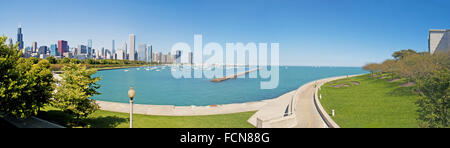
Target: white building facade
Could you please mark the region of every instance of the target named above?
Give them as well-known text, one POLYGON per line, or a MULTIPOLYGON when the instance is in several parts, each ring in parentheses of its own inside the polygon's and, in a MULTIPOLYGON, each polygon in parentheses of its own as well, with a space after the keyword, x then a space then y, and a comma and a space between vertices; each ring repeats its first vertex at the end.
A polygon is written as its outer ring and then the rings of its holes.
POLYGON ((429 31, 429 50, 430 54, 432 54, 436 52, 448 52, 450 49, 450 29, 433 29, 429 31))

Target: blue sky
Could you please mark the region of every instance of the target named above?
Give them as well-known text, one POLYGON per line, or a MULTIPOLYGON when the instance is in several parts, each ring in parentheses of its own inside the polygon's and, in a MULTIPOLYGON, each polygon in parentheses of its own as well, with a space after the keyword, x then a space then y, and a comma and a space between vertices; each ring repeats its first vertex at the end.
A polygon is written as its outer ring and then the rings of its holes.
POLYGON ((31 46, 31 41, 37 41, 39 46, 52 44, 61 39, 67 40, 72 47, 82 44, 87 44, 87 39, 92 39, 94 48, 111 48, 112 40, 116 40, 116 48, 120 48, 124 42, 128 42, 129 34, 135 34, 137 38, 137 44, 146 43, 153 45, 155 51, 168 52, 173 44, 179 42, 189 43, 193 47, 193 34, 203 34, 203 43, 212 42, 219 42, 225 47, 225 42, 257 42, 280 43, 280 64, 285 65, 335 66, 361 66, 369 62, 379 62, 389 58, 394 51, 410 48, 420 51, 427 51, 428 29, 450 29, 450 1, 446 0, 266 0, 262 1, 252 0, 194 0, 190 1, 180 0, 32 0, 0 0, 0 33, 16 39, 17 25, 22 23, 25 46, 31 46))

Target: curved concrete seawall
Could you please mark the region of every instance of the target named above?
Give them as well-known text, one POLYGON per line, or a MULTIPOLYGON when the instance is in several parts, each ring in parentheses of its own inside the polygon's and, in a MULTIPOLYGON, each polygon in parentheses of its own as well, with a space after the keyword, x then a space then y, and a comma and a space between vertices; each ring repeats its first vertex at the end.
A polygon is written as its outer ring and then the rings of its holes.
POLYGON ((259 128, 330 128, 339 128, 339 126, 335 123, 322 106, 318 97, 318 89, 324 84, 332 81, 349 77, 359 76, 357 75, 352 75, 350 76, 343 76, 327 78, 315 81, 310 82, 301 86, 301 87, 294 91, 285 94, 275 99, 270 103, 264 106, 248 120, 249 123, 259 128))

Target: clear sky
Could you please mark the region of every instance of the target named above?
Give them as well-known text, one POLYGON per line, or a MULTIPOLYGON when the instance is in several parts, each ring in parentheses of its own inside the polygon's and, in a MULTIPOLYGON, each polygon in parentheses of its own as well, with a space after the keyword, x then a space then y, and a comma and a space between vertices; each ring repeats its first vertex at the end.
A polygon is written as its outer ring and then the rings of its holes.
POLYGON ((37 41, 39 46, 53 44, 62 39, 68 41, 70 46, 74 47, 80 44, 87 44, 87 39, 92 39, 94 48, 104 47, 110 49, 113 39, 116 43, 116 48, 120 48, 124 42, 128 42, 129 34, 135 34, 137 38, 137 44, 146 43, 153 45, 154 51, 168 52, 173 44, 179 42, 189 43, 193 47, 193 34, 203 34, 203 43, 212 42, 219 42, 225 47, 225 42, 257 42, 280 42, 280 65, 337 66, 361 66, 369 62, 379 62, 389 58, 394 51, 410 48, 420 51, 428 51, 428 46, 427 42, 429 29, 450 29, 450 0, 257 0, 126 0, 0 0, 0 33, 12 38, 16 42, 17 25, 22 23, 25 46, 31 46, 31 41, 37 41))

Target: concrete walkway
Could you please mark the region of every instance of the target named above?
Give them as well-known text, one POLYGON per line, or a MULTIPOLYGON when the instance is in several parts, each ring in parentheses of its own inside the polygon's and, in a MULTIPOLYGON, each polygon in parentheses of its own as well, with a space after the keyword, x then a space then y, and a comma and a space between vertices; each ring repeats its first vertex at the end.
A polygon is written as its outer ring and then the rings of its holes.
POLYGON ((32 117, 25 119, 20 119, 7 117, 3 117, 5 120, 18 128, 65 128, 63 126, 46 121, 36 117, 32 116, 32 117))
POLYGON ((299 89, 298 93, 299 93, 295 107, 297 126, 294 127, 297 128, 326 128, 327 126, 320 115, 315 106, 313 96, 314 98, 315 88, 315 82, 310 82, 299 89))
MULTIPOLYGON (((210 115, 227 114, 244 112, 253 111, 259 110, 262 106, 264 106, 274 100, 265 100, 257 102, 252 102, 233 104, 220 105, 208 106, 183 106, 161 105, 150 105, 134 104, 133 109, 135 114, 155 115, 168 116, 189 116, 210 115)), ((95 101, 101 108, 103 110, 111 111, 116 112, 129 113, 130 107, 129 103, 120 103, 100 101, 95 101)))
POLYGON ((314 96, 316 89, 328 82, 349 77, 359 76, 357 75, 352 75, 350 76, 342 76, 323 79, 306 84, 300 88, 298 92, 299 94, 296 103, 295 110, 296 114, 297 126, 294 127, 296 128, 329 128, 320 114, 314 102, 314 96), (317 88, 315 88, 316 83, 317 84, 317 88))

